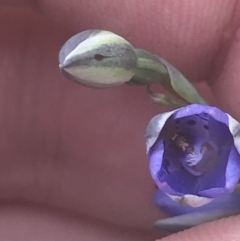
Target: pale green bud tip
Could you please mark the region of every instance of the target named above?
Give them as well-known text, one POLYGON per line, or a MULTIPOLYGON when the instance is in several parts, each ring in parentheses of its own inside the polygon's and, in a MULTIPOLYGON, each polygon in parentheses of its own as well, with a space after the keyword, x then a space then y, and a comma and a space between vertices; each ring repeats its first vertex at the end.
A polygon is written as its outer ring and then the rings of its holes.
POLYGON ((99 88, 104 88, 122 84, 130 80, 134 75, 137 62, 137 58, 133 46, 123 38, 111 32, 98 30, 87 30, 76 35, 69 39, 63 46, 60 51, 59 56, 60 68, 62 72, 67 78, 77 82, 88 87, 99 88))

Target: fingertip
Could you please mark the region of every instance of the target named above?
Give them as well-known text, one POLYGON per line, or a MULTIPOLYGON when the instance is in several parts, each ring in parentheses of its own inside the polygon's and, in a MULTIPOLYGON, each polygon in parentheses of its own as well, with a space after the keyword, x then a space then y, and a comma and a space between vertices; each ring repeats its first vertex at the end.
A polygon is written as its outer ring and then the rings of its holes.
POLYGON ((207 240, 216 241, 222 240, 220 241, 238 240, 240 239, 240 235, 239 228, 240 223, 239 219, 240 215, 236 216, 233 216, 226 218, 221 219, 217 221, 206 223, 187 230, 171 235, 165 238, 161 239, 161 241, 173 241, 177 240, 186 241, 196 241, 200 240, 203 241, 207 240))

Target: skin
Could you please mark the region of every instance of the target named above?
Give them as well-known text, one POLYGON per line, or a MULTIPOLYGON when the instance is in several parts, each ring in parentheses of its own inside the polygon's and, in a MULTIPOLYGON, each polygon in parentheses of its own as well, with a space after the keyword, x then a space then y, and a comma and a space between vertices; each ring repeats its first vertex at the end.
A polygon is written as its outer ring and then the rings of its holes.
MULTIPOLYGON (((145 155, 144 130, 150 118, 159 113, 168 110, 151 103, 146 96, 144 88, 132 88, 124 86, 102 91, 88 89, 67 80, 60 73, 58 67, 58 52, 64 42, 75 33, 93 28, 110 30, 124 37, 137 47, 144 48, 161 56, 177 67, 189 79, 194 82, 201 93, 212 105, 216 105, 240 121, 239 103, 240 53, 239 31, 240 9, 240 1, 232 0, 193 1, 189 0, 146 0, 138 4, 133 0, 98 0, 80 1, 48 0, 28 1, 1 1, 0 16, 1 33, 0 50, 1 54, 0 105, 1 120, 0 151, 1 155, 0 182, 1 213, 0 220, 0 240, 34 240, 38 241, 67 240, 153 240, 166 234, 154 231, 151 226, 152 222, 164 216, 150 201, 155 187, 149 173, 145 155)), ((162 240, 238 240, 240 236, 239 228, 240 222, 239 216, 226 219, 203 225, 183 233, 170 236, 162 240)))

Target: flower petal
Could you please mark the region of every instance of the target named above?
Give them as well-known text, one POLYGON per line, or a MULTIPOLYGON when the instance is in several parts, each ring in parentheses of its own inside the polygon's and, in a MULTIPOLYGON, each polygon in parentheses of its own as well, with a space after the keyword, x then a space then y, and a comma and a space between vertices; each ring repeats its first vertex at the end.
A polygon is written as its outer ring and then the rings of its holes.
POLYGON ((214 119, 227 125, 228 127, 229 122, 227 114, 223 112, 219 109, 215 107, 202 105, 198 104, 192 104, 182 108, 181 108, 176 112, 175 113, 173 119, 181 118, 184 117, 197 114, 206 113, 213 117, 214 119))
POLYGON ((235 146, 231 150, 229 157, 229 158, 226 171, 226 181, 225 188, 229 190, 231 193, 235 189, 239 181, 240 177, 240 156, 235 146))
POLYGON ((221 122, 216 120, 210 116, 208 120, 208 128, 210 139, 219 146, 232 146, 233 144, 233 138, 228 126, 225 124, 221 122))
POLYGON ((194 208, 186 206, 182 206, 178 204, 178 203, 174 201, 165 193, 159 189, 157 189, 153 197, 153 203, 159 207, 162 211, 171 216, 179 215, 191 212, 195 209, 194 208))
POLYGON ((194 207, 194 208, 202 206, 209 203, 214 199, 211 198, 201 197, 194 195, 190 195, 188 194, 181 197, 177 196, 169 195, 170 198, 176 202, 181 205, 186 206, 194 207))
POLYGON ((158 141, 150 151, 148 155, 149 157, 149 167, 152 178, 154 179, 156 183, 159 183, 158 174, 159 170, 161 169, 163 157, 164 149, 163 141, 161 140, 162 141, 158 141))
POLYGON ((181 196, 187 193, 192 194, 196 194, 198 189, 198 185, 196 177, 192 175, 186 170, 182 166, 180 162, 174 156, 174 151, 169 153, 173 155, 168 155, 168 152, 164 148, 163 140, 158 140, 151 148, 148 154, 149 163, 149 167, 152 177, 159 188, 165 192, 172 195, 177 195, 181 196), (167 155, 164 155, 166 151, 167 155))
POLYGON ((158 189, 155 194, 153 198, 153 200, 154 204, 158 206, 162 211, 171 216, 175 216, 190 213, 207 211, 216 210, 240 210, 240 193, 232 193, 228 195, 224 195, 216 198, 211 202, 205 205, 198 207, 195 208, 190 206, 186 206, 180 205, 176 202, 171 199, 167 194, 162 191, 158 189))
POLYGON ((234 143, 236 148, 237 148, 239 154, 240 152, 240 123, 229 115, 230 114, 227 114, 229 122, 229 128, 232 135, 234 139, 234 143))
POLYGON ((157 142, 156 142, 149 152, 148 157, 149 155, 149 169, 152 177, 158 187, 162 190, 168 193, 177 195, 177 194, 181 195, 181 193, 178 193, 171 188, 166 181, 161 181, 159 174, 162 173, 162 176, 164 172, 165 174, 164 166, 162 170, 162 166, 164 149, 163 141, 161 140, 157 142))
MULTIPOLYGON (((203 114, 200 114, 196 115, 192 115, 175 119, 172 120, 172 123, 175 128, 176 129, 180 132, 185 132, 199 136, 203 137, 208 138, 209 134, 208 122, 209 116, 207 117, 201 115, 203 114)), ((175 114, 174 117, 176 116, 175 114)))
POLYGON ((232 192, 235 188, 239 180, 240 176, 240 157, 235 147, 222 147, 219 154, 219 160, 217 166, 208 172, 203 174, 199 179, 199 190, 198 194, 202 196, 209 197, 215 197, 223 194, 232 192), (225 177, 218 174, 220 173, 225 173, 225 177))
POLYGON ((191 175, 187 170, 183 169, 182 170, 178 170, 171 172, 167 173, 164 178, 163 181, 158 181, 158 185, 161 189, 162 190, 169 194, 174 195, 182 196, 183 195, 186 193, 191 194, 196 194, 197 192, 198 187, 197 184, 197 180, 195 176, 191 175), (171 188, 171 192, 169 188, 169 186, 171 188))
POLYGON ((157 115, 151 119, 146 129, 145 137, 146 141, 147 149, 147 154, 149 150, 156 141, 159 136, 160 133, 166 122, 172 114, 176 112, 178 110, 173 110, 175 111, 168 112, 161 114, 157 115))
MULTIPOLYGON (((173 124, 177 130, 178 130, 182 132, 187 132, 196 135, 211 139, 217 146, 228 145, 229 145, 233 144, 233 138, 231 133, 227 125, 221 122, 216 120, 211 116, 205 113, 199 113, 201 114, 196 114, 172 120, 173 124)), ((175 114, 174 117, 176 116, 175 114)))
POLYGON ((177 232, 185 230, 198 225, 204 223, 212 221, 226 217, 239 214, 240 210, 211 210, 206 212, 198 212, 182 215, 164 219, 159 220, 155 222, 154 226, 160 229, 170 232, 177 232))

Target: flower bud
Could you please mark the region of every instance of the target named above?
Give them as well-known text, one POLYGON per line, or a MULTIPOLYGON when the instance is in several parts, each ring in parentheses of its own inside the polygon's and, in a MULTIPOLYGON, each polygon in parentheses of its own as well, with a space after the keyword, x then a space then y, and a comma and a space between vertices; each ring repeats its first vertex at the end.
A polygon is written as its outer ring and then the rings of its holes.
POLYGON ((104 88, 123 84, 131 79, 134 75, 137 61, 137 57, 134 50, 133 46, 123 38, 111 32, 98 30, 87 30, 76 35, 69 39, 63 46, 60 51, 59 56, 60 68, 62 72, 67 78, 85 86, 95 88, 104 88))

